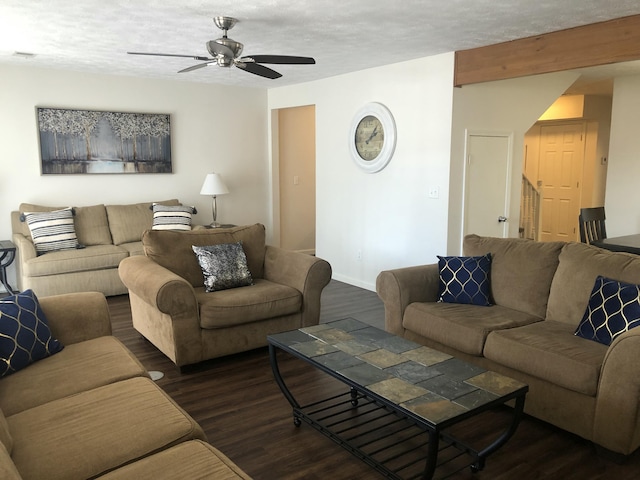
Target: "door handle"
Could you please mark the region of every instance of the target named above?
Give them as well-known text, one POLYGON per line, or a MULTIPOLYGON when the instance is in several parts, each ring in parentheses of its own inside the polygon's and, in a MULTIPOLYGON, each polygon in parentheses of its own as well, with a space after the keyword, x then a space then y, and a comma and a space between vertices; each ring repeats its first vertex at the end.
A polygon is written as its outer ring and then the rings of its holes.
POLYGON ((498 221, 499 223, 503 223, 507 221, 507 217, 503 216, 499 216, 498 219, 498 221))

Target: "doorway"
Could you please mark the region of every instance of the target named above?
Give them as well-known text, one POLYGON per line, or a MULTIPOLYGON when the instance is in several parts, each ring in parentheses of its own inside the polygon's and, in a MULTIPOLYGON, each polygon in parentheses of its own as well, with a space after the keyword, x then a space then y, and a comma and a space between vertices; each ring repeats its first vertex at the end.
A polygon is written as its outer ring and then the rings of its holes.
POLYGON ((510 192, 512 152, 512 135, 503 133, 467 132, 466 146, 464 214, 463 219, 463 236, 472 233, 483 236, 499 237, 506 238, 509 232, 508 215, 510 204, 510 192))
POLYGON ((315 106, 283 108, 278 111, 279 205, 280 231, 280 247, 309 254, 315 254, 316 222, 316 203, 315 106))

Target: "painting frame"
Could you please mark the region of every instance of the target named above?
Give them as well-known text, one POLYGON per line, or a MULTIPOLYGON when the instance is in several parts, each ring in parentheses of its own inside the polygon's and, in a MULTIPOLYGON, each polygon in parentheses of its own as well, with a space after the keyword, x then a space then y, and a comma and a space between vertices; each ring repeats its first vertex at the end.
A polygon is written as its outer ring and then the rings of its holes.
POLYGON ((39 146, 41 175, 80 174, 123 174, 146 173, 173 173, 171 145, 171 115, 162 113, 124 112, 37 106, 36 116, 39 146))

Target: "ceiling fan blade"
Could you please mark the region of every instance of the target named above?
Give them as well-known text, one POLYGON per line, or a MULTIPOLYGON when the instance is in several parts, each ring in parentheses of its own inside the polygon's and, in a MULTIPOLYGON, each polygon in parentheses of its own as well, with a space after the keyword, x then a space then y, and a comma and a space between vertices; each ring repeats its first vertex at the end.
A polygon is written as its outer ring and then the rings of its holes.
POLYGON ((159 56, 172 57, 176 57, 191 58, 195 60, 206 61, 212 58, 207 57, 192 55, 173 54, 157 53, 135 52, 127 52, 127 54, 136 55, 159 56))
POLYGON ((250 73, 271 79, 276 79, 282 76, 282 74, 262 65, 255 63, 250 62, 246 63, 238 61, 236 62, 236 66, 250 73))
POLYGON ((212 63, 217 61, 214 59, 203 63, 194 65, 178 71, 178 73, 184 73, 196 70, 207 66, 212 63))
POLYGON ((290 56, 280 55, 250 55, 241 59, 241 61, 250 63, 251 62, 259 63, 276 64, 315 64, 315 59, 311 57, 290 56))

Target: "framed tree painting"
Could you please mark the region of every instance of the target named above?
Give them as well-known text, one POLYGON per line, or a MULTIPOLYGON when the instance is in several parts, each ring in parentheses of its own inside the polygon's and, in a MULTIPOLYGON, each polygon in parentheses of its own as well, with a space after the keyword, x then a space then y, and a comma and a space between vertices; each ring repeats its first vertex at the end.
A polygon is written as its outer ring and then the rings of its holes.
POLYGON ((172 173, 170 126, 170 114, 156 114, 113 112, 37 107, 37 116, 42 174, 97 174, 120 173, 172 173))

